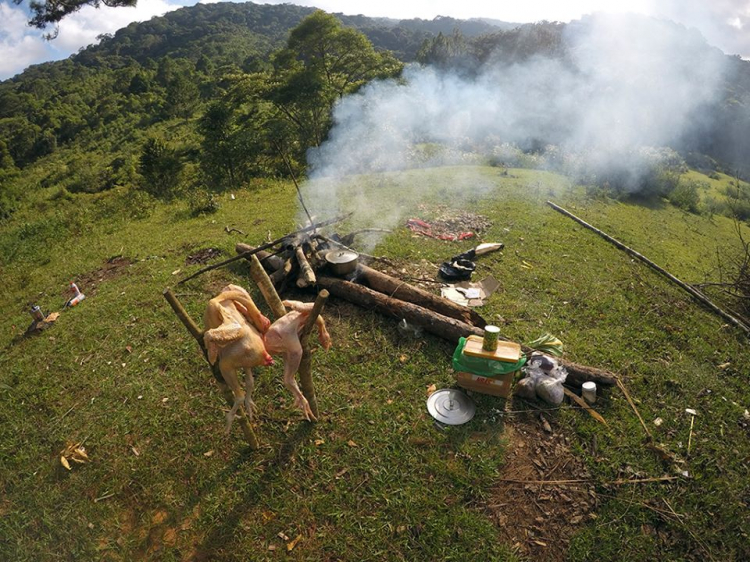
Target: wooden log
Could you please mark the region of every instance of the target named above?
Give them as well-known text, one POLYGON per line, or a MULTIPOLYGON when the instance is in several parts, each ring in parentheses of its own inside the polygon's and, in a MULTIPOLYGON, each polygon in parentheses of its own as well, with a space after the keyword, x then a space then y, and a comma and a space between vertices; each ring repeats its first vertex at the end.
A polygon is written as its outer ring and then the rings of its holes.
MULTIPOLYGON (((363 307, 376 309, 397 319, 404 319, 444 339, 457 344, 459 338, 474 334, 483 336, 483 330, 476 326, 451 317, 434 312, 428 308, 393 298, 361 285, 328 276, 318 276, 318 285, 329 290, 333 295, 363 307)), ((558 358, 558 360, 568 372, 567 384, 579 387, 585 382, 591 381, 603 386, 614 386, 617 379, 616 375, 609 371, 558 358)), ((529 356, 536 351, 523 345, 522 350, 529 356)), ((500 336, 503 341, 513 341, 508 338, 500 336)), ((263 259, 264 253, 260 252, 258 256, 263 259)))
POLYGON ((312 356, 309 341, 310 334, 322 310, 329 295, 328 291, 323 288, 318 294, 311 312, 306 321, 300 334, 300 341, 303 349, 303 353, 298 371, 300 378, 300 389, 307 400, 313 413, 317 419, 319 415, 319 410, 312 375, 311 362, 312 356))
POLYGON ((252 278, 259 288, 275 319, 277 320, 286 314, 286 310, 267 273, 263 268, 257 255, 253 255, 249 258, 250 264, 250 273, 252 278))
POLYGON ((296 283, 297 287, 302 288, 314 285, 316 281, 316 276, 304 252, 303 246, 300 243, 295 250, 295 254, 299 268, 299 274, 296 283))
POLYGON ((647 258, 641 254, 614 238, 581 219, 563 208, 547 200, 548 205, 560 213, 572 219, 588 229, 594 232, 623 251, 634 257, 684 290, 705 306, 728 322, 744 331, 746 334, 750 335, 750 327, 740 320, 725 311, 712 302, 702 293, 690 285, 682 281, 647 258))
MULTIPOLYGON (((221 392, 227 403, 230 407, 234 405, 234 397, 230 388, 229 388, 219 370, 218 363, 211 365, 209 361, 203 338, 203 332, 192 319, 174 294, 171 289, 165 289, 163 295, 181 322, 198 343, 204 357, 211 367, 212 373, 218 384, 221 392)), ((253 429, 243 411, 239 410, 237 416, 242 431, 246 441, 251 449, 256 450, 259 448, 259 443, 256 435, 253 429)))
POLYGON ((487 323, 482 316, 475 311, 467 307, 459 305, 449 300, 414 286, 364 265, 360 265, 358 281, 377 291, 398 299, 427 308, 445 316, 451 317, 471 325, 483 328, 487 323))
POLYGON ((334 277, 318 275, 318 285, 328 290, 331 294, 367 308, 375 309, 396 319, 403 319, 433 334, 452 342, 457 343, 459 338, 472 334, 483 336, 482 329, 453 318, 443 315, 418 305, 400 300, 386 295, 362 285, 334 277))

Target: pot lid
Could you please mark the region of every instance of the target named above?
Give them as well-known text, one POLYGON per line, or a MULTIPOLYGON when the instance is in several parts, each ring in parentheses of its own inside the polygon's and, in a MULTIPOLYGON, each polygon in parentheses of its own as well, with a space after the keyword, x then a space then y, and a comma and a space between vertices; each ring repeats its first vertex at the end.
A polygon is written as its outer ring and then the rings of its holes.
POLYGON ((332 250, 327 253, 325 257, 328 262, 334 264, 344 264, 349 263, 357 259, 359 256, 356 252, 344 250, 332 250))
POLYGON ((428 399, 427 404, 428 411, 433 418, 442 423, 450 425, 460 425, 469 421, 474 417, 475 411, 475 405, 469 396, 457 389, 443 389, 433 393, 428 399))

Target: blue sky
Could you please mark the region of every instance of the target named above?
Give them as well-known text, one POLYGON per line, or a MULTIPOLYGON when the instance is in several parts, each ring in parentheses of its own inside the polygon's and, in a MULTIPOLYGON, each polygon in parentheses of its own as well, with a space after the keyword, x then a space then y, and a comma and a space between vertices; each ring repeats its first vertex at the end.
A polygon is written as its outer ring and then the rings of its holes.
MULTIPOLYGON (((298 0, 290 3, 319 7, 327 11, 397 18, 414 18, 431 19, 439 15, 460 18, 485 17, 521 23, 543 20, 566 22, 596 11, 621 12, 633 12, 671 19, 689 27, 695 27, 713 44, 729 54, 737 54, 750 59, 750 0, 565 0, 528 0, 518 3, 471 0, 412 0, 408 2, 391 0, 324 0, 316 1, 298 0)), ((97 41, 96 37, 103 33, 112 33, 134 21, 143 21, 181 7, 195 4, 197 0, 140 0, 135 8, 86 8, 62 21, 57 39, 46 42, 42 37, 43 33, 26 26, 28 0, 24 0, 20 7, 9 0, 0 0, 0 79, 5 79, 23 71, 29 65, 46 61, 62 59, 97 41)), ((265 3, 283 3, 273 0, 265 3)))

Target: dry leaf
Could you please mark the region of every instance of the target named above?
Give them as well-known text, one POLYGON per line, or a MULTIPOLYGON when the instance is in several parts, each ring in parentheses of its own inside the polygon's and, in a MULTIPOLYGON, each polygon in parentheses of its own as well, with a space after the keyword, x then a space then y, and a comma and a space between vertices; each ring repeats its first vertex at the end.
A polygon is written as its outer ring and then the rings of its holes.
POLYGON ((399 357, 399 361, 402 363, 404 363, 408 361, 408 357, 406 355, 402 355, 399 357))
POLYGON ((204 453, 203 454, 204 457, 210 457, 214 454, 214 450, 210 450, 204 453))
POLYGON ((352 440, 349 440, 347 444, 351 447, 358 447, 357 443, 352 440))
POLYGON ((71 467, 68 461, 65 456, 61 456, 60 459, 61 464, 68 470, 71 470, 71 467))
POLYGON ((180 273, 181 269, 177 269, 172 272, 172 275, 178 275, 176 274, 180 273))
POLYGON ((427 387, 427 395, 428 397, 436 391, 437 389, 435 384, 432 384, 427 387))
POLYGON ((268 550, 271 551, 275 551, 277 547, 275 547, 277 546, 272 544, 268 546, 268 550))
POLYGON ((125 347, 125 348, 128 353, 132 353, 132 347, 129 345, 125 347))
POLYGON ((277 535, 279 538, 285 541, 289 541, 289 537, 282 532, 279 532, 277 535))
POLYGON ((166 403, 169 399, 168 397, 164 397, 163 399, 162 397, 162 403, 166 403))
POLYGON ((302 535, 300 534, 292 541, 287 544, 287 551, 289 551, 293 550, 298 543, 302 538, 302 535))
POLYGON ((316 439, 314 442, 315 445, 318 446, 319 446, 325 443, 326 442, 322 439, 316 439))
POLYGON ((132 452, 137 456, 140 456, 140 454, 137 448, 135 447, 131 447, 132 452))
POLYGON ((336 479, 340 479, 342 476, 348 472, 348 468, 345 468, 336 473, 335 477, 336 479))

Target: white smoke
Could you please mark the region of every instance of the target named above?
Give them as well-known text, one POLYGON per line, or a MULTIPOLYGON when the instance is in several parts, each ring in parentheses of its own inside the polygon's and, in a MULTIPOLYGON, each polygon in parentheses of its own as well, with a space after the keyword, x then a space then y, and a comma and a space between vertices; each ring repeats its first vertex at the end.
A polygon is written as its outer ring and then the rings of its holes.
MULTIPOLYGON (((553 144, 558 153, 581 155, 602 170, 612 166, 626 169, 634 189, 644 169, 661 153, 656 147, 674 146, 692 129, 704 106, 714 101, 720 92, 725 55, 708 46, 700 34, 673 23, 636 16, 598 15, 570 23, 565 30, 566 57, 547 58, 537 56, 513 65, 495 56, 471 76, 429 67, 408 66, 401 79, 370 83, 357 93, 340 100, 333 112, 334 125, 326 142, 309 153, 311 176, 305 187, 308 200, 324 201, 328 208, 344 198, 343 188, 351 199, 352 184, 341 180, 353 174, 389 171, 424 165, 471 163, 472 154, 510 154, 515 146, 527 150, 553 144)), ((358 200, 358 208, 368 208, 367 200, 358 200)))

